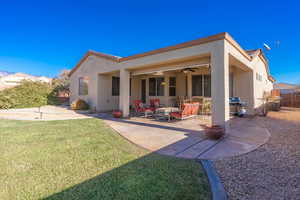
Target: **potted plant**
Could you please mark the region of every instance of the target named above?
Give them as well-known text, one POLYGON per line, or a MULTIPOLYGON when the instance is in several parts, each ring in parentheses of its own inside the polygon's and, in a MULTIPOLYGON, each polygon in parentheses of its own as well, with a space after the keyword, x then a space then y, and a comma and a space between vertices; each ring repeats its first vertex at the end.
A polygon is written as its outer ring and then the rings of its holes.
POLYGON ((225 131, 224 128, 218 125, 214 125, 210 126, 206 126, 205 128, 205 132, 206 136, 210 139, 217 140, 221 138, 225 135, 225 131))
POLYGON ((114 118, 121 118, 122 116, 122 111, 118 110, 114 111, 113 110, 112 114, 114 118))

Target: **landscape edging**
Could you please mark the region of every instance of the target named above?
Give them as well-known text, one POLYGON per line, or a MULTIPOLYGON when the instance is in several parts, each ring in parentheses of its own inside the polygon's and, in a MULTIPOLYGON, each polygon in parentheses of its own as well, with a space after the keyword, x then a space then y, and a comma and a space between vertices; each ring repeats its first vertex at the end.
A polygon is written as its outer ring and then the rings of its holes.
POLYGON ((228 196, 220 179, 213 165, 212 161, 208 160, 204 160, 200 159, 202 160, 198 160, 199 162, 202 166, 208 178, 211 190, 213 200, 228 200, 228 196))

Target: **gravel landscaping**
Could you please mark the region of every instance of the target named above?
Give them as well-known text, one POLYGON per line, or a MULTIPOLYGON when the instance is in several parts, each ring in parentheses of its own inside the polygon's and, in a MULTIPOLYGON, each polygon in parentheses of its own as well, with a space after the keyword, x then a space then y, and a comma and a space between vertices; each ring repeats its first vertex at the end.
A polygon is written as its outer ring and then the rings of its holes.
POLYGON ((270 140, 256 150, 247 154, 240 156, 223 159, 214 162, 215 166, 228 193, 230 199, 270 199, 274 200, 281 199, 300 199, 300 109, 290 108, 282 108, 281 112, 270 112, 267 117, 257 117, 251 120, 259 125, 268 129, 271 134, 270 140))

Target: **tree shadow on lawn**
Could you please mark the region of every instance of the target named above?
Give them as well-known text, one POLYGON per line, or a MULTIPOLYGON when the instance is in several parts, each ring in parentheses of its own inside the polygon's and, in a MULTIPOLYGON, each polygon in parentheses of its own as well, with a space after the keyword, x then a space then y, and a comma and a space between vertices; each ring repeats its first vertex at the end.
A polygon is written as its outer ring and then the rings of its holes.
MULTIPOLYGON (((181 159, 179 158, 160 155, 154 152, 129 162, 118 167, 112 169, 97 176, 85 181, 43 199, 45 200, 76 199, 99 199, 103 200, 110 199, 151 199, 155 200, 160 199, 211 199, 210 187, 205 173, 199 163, 194 160, 181 159)), ((171 147, 188 139, 191 134, 187 134, 188 137, 170 145, 160 149, 160 151, 171 147)), ((114 159, 118 160, 117 155, 114 159)))

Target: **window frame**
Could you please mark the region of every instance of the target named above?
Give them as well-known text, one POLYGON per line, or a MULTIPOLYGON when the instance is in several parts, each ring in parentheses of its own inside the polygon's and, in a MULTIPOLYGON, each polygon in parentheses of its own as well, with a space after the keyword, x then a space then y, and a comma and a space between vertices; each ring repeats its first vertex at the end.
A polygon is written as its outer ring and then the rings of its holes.
POLYGON ((192 96, 203 96, 203 75, 201 74, 197 75, 192 75, 192 96), (199 91, 197 89, 196 91, 195 85, 197 85, 198 81, 200 85, 200 89, 199 91), (196 82, 196 78, 199 77, 200 80, 199 80, 196 82), (199 92, 200 91, 200 93, 199 94, 196 92, 199 92))
POLYGON ((151 77, 147 80, 149 81, 148 87, 148 91, 149 89, 148 94, 150 96, 156 96, 154 97, 164 96, 165 92, 165 85, 160 84, 164 82, 165 82, 165 77, 151 77), (151 84, 153 84, 152 88, 151 85, 151 84), (154 81, 154 82, 151 81, 155 80, 154 81), (153 90, 154 88, 154 92, 153 90))
POLYGON ((176 96, 176 77, 169 77, 169 96, 172 97, 176 96), (171 79, 174 79, 174 84, 171 84, 171 79), (174 90, 174 94, 171 94, 170 90, 171 92, 171 89, 174 90))
POLYGON ((120 96, 120 77, 116 76, 112 76, 112 90, 111 92, 112 96, 120 96), (115 86, 116 88, 113 87, 115 86))
POLYGON ((192 75, 192 96, 198 96, 207 97, 211 97, 211 74, 198 74, 196 75, 192 75), (196 84, 194 84, 195 82, 195 78, 198 77, 199 77, 199 79, 197 83, 200 84, 200 90, 197 91, 196 88, 194 88, 196 84), (207 82, 205 82, 206 77, 209 81, 207 82), (197 93, 198 91, 199 93, 199 94, 197 93), (207 89, 206 87, 207 85, 207 89))
POLYGON ((81 96, 87 96, 89 93, 89 78, 87 77, 79 77, 78 80, 78 95, 81 96))

